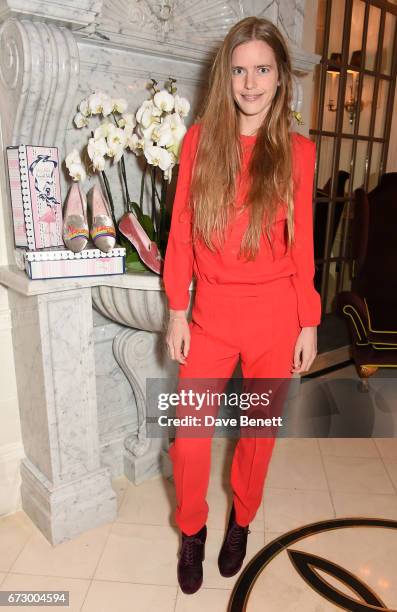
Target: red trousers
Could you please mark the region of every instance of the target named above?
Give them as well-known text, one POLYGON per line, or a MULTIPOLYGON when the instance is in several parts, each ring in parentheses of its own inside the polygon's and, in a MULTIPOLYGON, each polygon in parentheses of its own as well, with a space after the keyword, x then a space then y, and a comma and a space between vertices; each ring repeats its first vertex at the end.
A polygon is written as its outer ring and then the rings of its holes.
MULTIPOLYGON (((300 331, 298 318, 296 293, 290 278, 286 277, 253 287, 249 293, 244 287, 244 295, 239 294, 238 287, 221 287, 198 282, 190 326, 191 336, 190 348, 186 363, 179 366, 179 383, 183 383, 183 378, 196 378, 225 379, 225 384, 232 376, 240 357, 243 378, 290 378, 295 344, 300 331)), ((207 522, 208 508, 206 498, 209 482, 211 459, 211 437, 183 437, 177 435, 168 452, 172 461, 177 503, 175 519, 180 529, 188 535, 195 533, 207 522)), ((240 437, 234 451, 230 478, 237 523, 243 526, 248 525, 254 517, 261 503, 264 484, 275 441, 273 437, 240 437)))

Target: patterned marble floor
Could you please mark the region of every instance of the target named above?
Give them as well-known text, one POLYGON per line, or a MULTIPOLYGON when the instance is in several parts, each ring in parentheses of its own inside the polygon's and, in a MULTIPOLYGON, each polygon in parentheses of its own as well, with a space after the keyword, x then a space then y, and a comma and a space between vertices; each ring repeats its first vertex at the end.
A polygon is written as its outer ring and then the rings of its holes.
MULTIPOLYGON (((351 585, 360 583, 365 592, 384 603, 382 609, 397 609, 397 530, 383 525, 340 526, 330 522, 327 528, 314 533, 310 529, 302 535, 301 526, 348 517, 397 520, 397 439, 277 439, 266 483, 262 506, 251 526, 246 564, 267 544, 293 530, 297 538, 286 548, 301 552, 304 561, 314 555, 327 564, 327 570, 319 569, 305 578, 299 573, 285 547, 276 544, 277 551, 258 573, 247 601, 247 612, 330 612, 340 609, 333 598, 335 593, 359 600, 351 585), (320 591, 314 588, 313 574, 321 586, 320 591), (340 580, 347 575, 357 582, 340 580)), ((226 611, 237 578, 225 579, 218 574, 216 559, 223 536, 230 497, 227 484, 233 441, 218 438, 214 440, 212 470, 208 499, 210 508, 203 588, 193 596, 184 595, 178 587, 175 570, 179 536, 172 521, 173 485, 159 477, 136 487, 122 477, 112 482, 118 497, 118 515, 115 522, 95 529, 68 542, 52 547, 22 511, 0 519, 0 590, 70 590, 70 611, 99 612, 191 612, 204 609, 219 612, 226 611)), ((44 607, 46 611, 60 608, 44 607)))

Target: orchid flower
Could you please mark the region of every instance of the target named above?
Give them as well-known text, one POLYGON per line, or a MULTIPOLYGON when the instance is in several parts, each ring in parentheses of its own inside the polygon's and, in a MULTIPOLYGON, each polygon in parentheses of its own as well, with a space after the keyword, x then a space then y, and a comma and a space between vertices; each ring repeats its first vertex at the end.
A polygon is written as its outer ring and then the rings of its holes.
POLYGON ((164 112, 169 112, 173 110, 175 101, 174 96, 165 90, 161 90, 154 95, 153 100, 154 105, 159 109, 164 112))
POLYGON ((78 181, 84 182, 86 179, 86 172, 82 164, 76 163, 72 163, 68 168, 69 174, 73 180, 77 182, 78 181))
POLYGON ((175 95, 175 106, 174 108, 176 113, 178 113, 181 117, 185 117, 189 114, 190 108, 190 104, 187 99, 179 96, 180 95, 175 95))
POLYGON ((169 168, 172 163, 172 157, 170 153, 165 149, 161 147, 154 145, 150 145, 144 146, 144 154, 147 160, 151 165, 160 167, 160 169, 164 171, 169 169, 169 168))
POLYGON ((89 122, 88 118, 85 116, 80 112, 78 112, 74 117, 73 121, 74 121, 75 126, 80 129, 81 128, 87 126, 89 122))
POLYGON ((112 112, 123 113, 124 113, 127 108, 128 105, 126 100, 122 98, 118 98, 120 99, 113 99, 112 102, 113 106, 112 108, 112 112))

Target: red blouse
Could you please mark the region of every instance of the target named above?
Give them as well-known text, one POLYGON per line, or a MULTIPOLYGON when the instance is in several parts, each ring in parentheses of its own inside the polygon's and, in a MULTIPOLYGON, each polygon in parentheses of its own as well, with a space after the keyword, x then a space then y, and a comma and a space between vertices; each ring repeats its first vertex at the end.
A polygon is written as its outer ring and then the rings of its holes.
POLYGON ((295 241, 288 253, 285 238, 286 213, 284 207, 280 207, 273 226, 273 251, 268 241, 266 234, 262 232, 259 252, 254 262, 237 257, 242 239, 249 220, 248 208, 238 210, 247 193, 248 181, 248 163, 256 137, 240 135, 243 151, 242 170, 238 179, 236 205, 238 213, 229 225, 224 245, 214 253, 200 241, 193 246, 191 236, 191 223, 192 217, 188 202, 191 177, 195 153, 197 149, 200 125, 195 123, 186 132, 182 146, 178 179, 173 207, 171 225, 163 269, 163 281, 170 309, 186 310, 189 304, 189 288, 193 274, 203 282, 236 286, 241 294, 252 289, 252 285, 261 284, 282 277, 291 276, 297 295, 299 323, 301 327, 319 325, 321 318, 321 304, 320 297, 313 284, 314 270, 312 196, 315 159, 315 143, 298 133, 292 133, 294 190, 294 207, 295 241))

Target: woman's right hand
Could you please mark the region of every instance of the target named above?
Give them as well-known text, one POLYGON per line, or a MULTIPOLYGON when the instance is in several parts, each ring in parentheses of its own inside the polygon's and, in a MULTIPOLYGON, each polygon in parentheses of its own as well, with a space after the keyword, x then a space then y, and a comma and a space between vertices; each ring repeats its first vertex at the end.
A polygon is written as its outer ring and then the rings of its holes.
POLYGON ((190 331, 188 322, 186 318, 185 311, 169 310, 170 315, 166 337, 166 342, 168 349, 170 358, 177 361, 182 364, 186 364, 186 359, 189 351, 190 343, 190 331))

